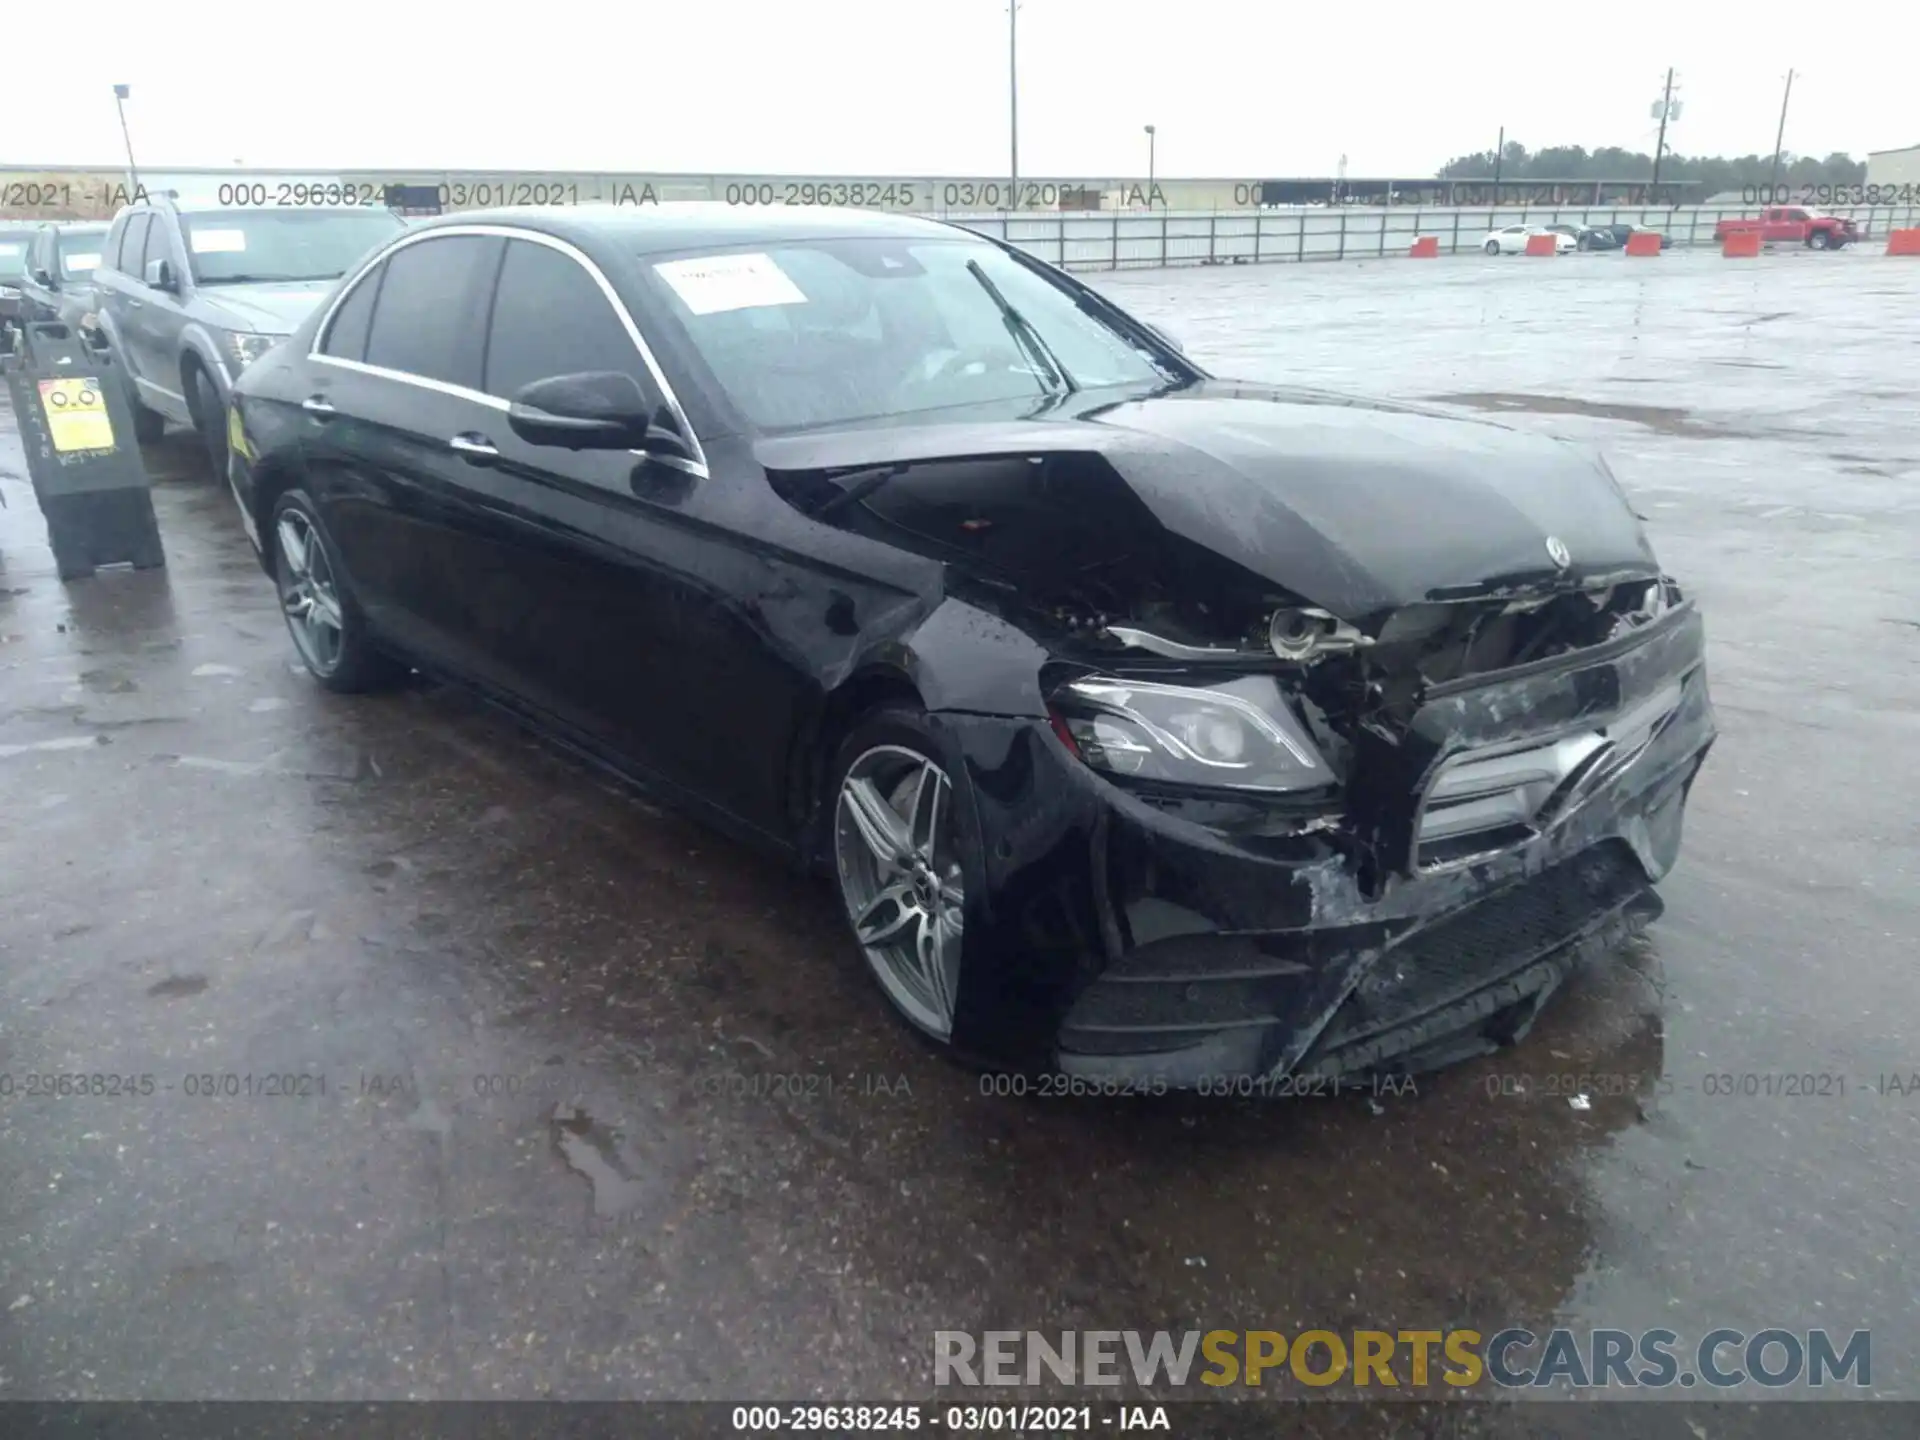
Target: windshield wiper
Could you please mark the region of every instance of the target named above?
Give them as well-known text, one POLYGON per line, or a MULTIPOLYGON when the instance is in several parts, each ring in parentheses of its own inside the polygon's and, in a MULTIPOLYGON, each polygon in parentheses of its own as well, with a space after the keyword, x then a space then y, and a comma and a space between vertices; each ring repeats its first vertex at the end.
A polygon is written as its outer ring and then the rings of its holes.
POLYGON ((1016 343, 1027 349, 1030 355, 1045 371, 1049 390, 1055 393, 1073 394, 1080 389, 1060 362, 1052 354, 1031 323, 1008 300, 976 260, 968 260, 967 268, 994 301, 1016 343))

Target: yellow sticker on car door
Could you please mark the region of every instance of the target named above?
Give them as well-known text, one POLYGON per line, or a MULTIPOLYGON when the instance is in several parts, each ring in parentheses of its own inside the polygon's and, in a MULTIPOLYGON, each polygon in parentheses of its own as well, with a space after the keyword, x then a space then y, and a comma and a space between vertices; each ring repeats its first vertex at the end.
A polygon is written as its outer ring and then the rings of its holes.
POLYGON ((98 378, 75 378, 43 379, 39 383, 42 407, 47 419, 50 436, 56 451, 69 452, 112 449, 116 443, 98 378))

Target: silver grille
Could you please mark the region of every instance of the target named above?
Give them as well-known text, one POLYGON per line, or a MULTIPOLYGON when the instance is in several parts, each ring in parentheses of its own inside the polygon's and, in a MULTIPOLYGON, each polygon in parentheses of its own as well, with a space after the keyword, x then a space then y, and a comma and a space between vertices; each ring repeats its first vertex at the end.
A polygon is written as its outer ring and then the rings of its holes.
POLYGON ((1600 727, 1559 735, 1548 740, 1467 751, 1452 756, 1440 766, 1426 792, 1416 831, 1417 864, 1424 869, 1439 868, 1537 835, 1542 825, 1621 773, 1644 750, 1678 706, 1683 688, 1678 680, 1600 727))

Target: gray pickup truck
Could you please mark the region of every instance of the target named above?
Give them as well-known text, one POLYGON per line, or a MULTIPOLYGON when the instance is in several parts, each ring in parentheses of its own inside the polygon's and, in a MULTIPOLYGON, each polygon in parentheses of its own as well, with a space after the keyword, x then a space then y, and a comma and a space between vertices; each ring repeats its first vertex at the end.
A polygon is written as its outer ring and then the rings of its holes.
POLYGON ((157 440, 168 422, 191 426, 200 434, 216 478, 226 476, 226 404, 235 378, 298 326, 361 256, 406 226, 397 213, 378 207, 237 208, 194 205, 163 195, 122 210, 111 223, 94 276, 100 328, 127 382, 139 439, 157 440))

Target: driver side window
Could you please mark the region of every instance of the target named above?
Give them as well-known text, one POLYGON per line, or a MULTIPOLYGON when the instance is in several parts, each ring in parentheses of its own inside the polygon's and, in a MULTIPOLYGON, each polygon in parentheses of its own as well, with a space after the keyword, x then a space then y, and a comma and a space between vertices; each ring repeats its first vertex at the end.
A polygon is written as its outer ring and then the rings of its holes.
POLYGON ((486 393, 508 400, 526 385, 559 375, 611 371, 629 374, 646 384, 644 361, 609 300, 589 272, 569 254, 533 240, 510 239, 498 277, 486 342, 484 386, 486 393))

